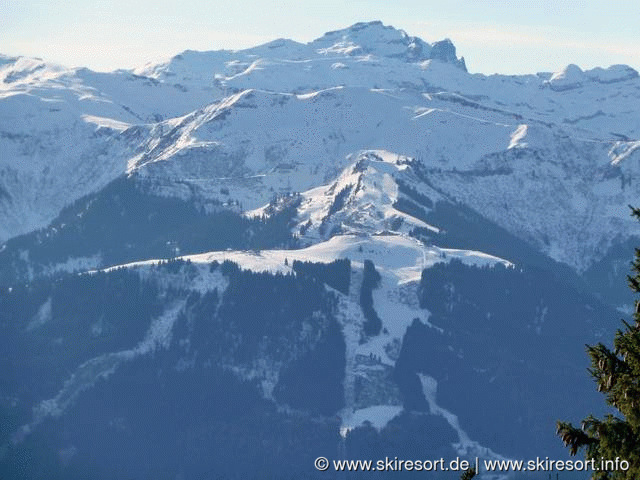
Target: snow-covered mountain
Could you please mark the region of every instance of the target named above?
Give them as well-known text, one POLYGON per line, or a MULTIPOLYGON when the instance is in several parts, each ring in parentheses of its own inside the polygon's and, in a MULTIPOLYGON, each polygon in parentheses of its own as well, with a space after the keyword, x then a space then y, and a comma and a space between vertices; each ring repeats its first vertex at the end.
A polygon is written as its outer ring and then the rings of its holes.
MULTIPOLYGON (((38 448, 55 460, 61 478, 92 476, 90 458, 118 458, 131 470, 100 470, 93 478, 151 474, 115 450, 91 451, 84 423, 97 411, 100 435, 158 462, 175 478, 197 478, 204 470, 191 470, 161 449, 193 451, 195 465, 228 475, 227 464, 214 462, 246 450, 257 458, 292 456, 293 478, 310 475, 311 451, 366 458, 426 438, 421 454, 508 457, 552 452, 553 421, 594 409, 582 346, 611 333, 615 310, 630 299, 610 293, 624 287, 629 250, 640 234, 627 209, 640 196, 640 79, 634 69, 620 65, 584 71, 572 64, 557 72, 517 76, 470 74, 449 39, 431 44, 377 21, 332 32, 306 44, 283 39, 240 51, 183 52, 164 63, 106 73, 67 68, 38 59, 0 56, 0 309, 1 384, 0 421, 12 428, 0 440, 0 472, 17 465, 13 452, 38 448), (142 439, 159 429, 158 418, 183 434, 148 451, 142 439), (176 404, 186 411, 208 405, 200 417, 172 419, 176 404), (162 399, 157 415, 140 408, 150 393, 162 399), (480 419, 468 405, 467 388, 487 409, 480 419), (204 445, 226 453, 209 458, 204 445), (563 400, 578 391, 581 399, 569 405, 563 400)), ((247 462, 246 479, 279 466, 247 462)))
POLYGON ((0 75, 2 149, 0 187, 1 238, 6 239, 45 226, 69 203, 102 187, 120 175, 137 171, 162 195, 197 196, 205 200, 227 201, 220 188, 249 211, 267 204, 277 192, 309 190, 332 182, 348 164, 347 156, 362 149, 381 149, 418 159, 428 171, 432 186, 464 203, 556 259, 582 271, 604 256, 612 242, 639 233, 622 205, 634 202, 638 192, 636 157, 640 126, 636 113, 640 81, 635 70, 621 65, 586 72, 573 65, 553 74, 510 76, 468 74, 449 40, 431 45, 374 21, 333 32, 305 45, 283 39, 242 51, 186 52, 163 64, 145 67, 134 72, 95 73, 85 69, 67 69, 38 60, 3 57, 0 75))

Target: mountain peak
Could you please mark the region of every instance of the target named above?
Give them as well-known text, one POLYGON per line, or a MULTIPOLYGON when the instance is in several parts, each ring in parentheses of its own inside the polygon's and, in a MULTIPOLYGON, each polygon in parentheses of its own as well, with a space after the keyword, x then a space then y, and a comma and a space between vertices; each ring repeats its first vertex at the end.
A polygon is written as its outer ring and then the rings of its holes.
POLYGON ((450 39, 430 44, 417 37, 410 36, 403 30, 384 25, 381 21, 372 21, 370 22, 359 22, 344 29, 328 32, 309 44, 319 53, 329 55, 374 55, 383 57, 403 59, 408 62, 416 62, 434 59, 456 65, 466 71, 464 60, 456 58, 456 49, 450 39))
POLYGON ((638 77, 638 72, 629 66, 625 65, 613 65, 606 68, 597 67, 590 70, 583 71, 580 67, 574 64, 570 64, 564 68, 554 73, 545 83, 553 90, 560 91, 575 89, 590 83, 606 84, 619 82, 634 79, 638 77))
POLYGON ((13 57, 4 55, 0 55, 0 82, 6 85, 10 85, 18 83, 25 83, 47 79, 65 72, 69 70, 63 66, 45 61, 41 58, 20 56, 13 57))
POLYGON ((444 40, 436 42, 431 45, 431 58, 456 65, 465 70, 466 72, 466 67, 464 57, 458 59, 456 55, 456 48, 452 41, 448 38, 444 39, 444 40))
POLYGON ((376 21, 362 22, 358 22, 346 28, 338 30, 326 32, 321 38, 334 37, 340 37, 346 34, 358 35, 375 33, 376 34, 385 33, 391 36, 395 36, 404 34, 406 36, 404 31, 397 29, 392 26, 385 26, 381 21, 377 20, 376 21))

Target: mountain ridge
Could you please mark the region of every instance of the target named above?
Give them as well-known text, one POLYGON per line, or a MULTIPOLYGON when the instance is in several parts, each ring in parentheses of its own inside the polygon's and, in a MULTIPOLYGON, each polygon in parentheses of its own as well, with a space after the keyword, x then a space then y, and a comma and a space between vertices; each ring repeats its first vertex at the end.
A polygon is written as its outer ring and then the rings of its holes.
POLYGON ((8 391, 0 399, 0 475, 6 477, 22 468, 47 466, 49 478, 171 477, 282 478, 282 465, 290 466, 290 478, 320 478, 311 466, 318 453, 333 458, 434 457, 532 458, 536 455, 559 455, 563 446, 553 441, 554 421, 598 409, 582 347, 612 336, 619 309, 634 300, 615 293, 625 287, 624 261, 640 230, 625 207, 640 196, 640 81, 635 70, 622 66, 584 71, 573 65, 555 73, 515 76, 470 74, 449 40, 430 44, 376 21, 333 31, 307 44, 281 39, 240 51, 184 52, 163 63, 136 70, 104 73, 65 68, 34 59, 0 57, 0 348, 0 382, 8 391), (483 404, 483 416, 468 405, 483 404))

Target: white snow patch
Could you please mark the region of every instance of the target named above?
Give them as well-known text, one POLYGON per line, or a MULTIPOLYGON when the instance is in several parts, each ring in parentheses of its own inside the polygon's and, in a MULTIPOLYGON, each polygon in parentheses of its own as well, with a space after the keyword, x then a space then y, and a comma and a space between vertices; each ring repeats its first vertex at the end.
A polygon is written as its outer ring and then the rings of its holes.
POLYGON ((612 165, 616 165, 631 156, 634 152, 640 148, 640 141, 636 141, 634 142, 616 142, 609 152, 609 157, 610 155, 612 165))
MULTIPOLYGON (((200 293, 204 293, 215 290, 222 292, 227 288, 228 282, 218 269, 211 271, 208 262, 194 262, 184 270, 174 273, 164 270, 161 275, 158 275, 157 265, 163 264, 164 260, 153 259, 122 265, 117 265, 101 270, 107 272, 124 267, 137 269, 142 279, 152 279, 165 289, 169 287, 188 290, 193 290, 200 293), (196 269, 194 273, 192 269, 196 269)), ((96 271, 86 272, 92 275, 96 271)), ((180 258, 190 258, 188 257, 177 257, 180 258)))
POLYGON ((525 147, 529 144, 523 141, 527 134, 528 126, 524 124, 523 125, 519 125, 517 129, 512 133, 511 138, 510 145, 509 143, 508 149, 510 149, 518 147, 523 148, 521 147, 525 147))
POLYGON ((424 396, 429 406, 431 414, 443 417, 451 427, 455 430, 458 435, 459 441, 452 445, 460 456, 475 456, 485 458, 505 459, 505 457, 494 452, 490 449, 481 445, 477 442, 470 439, 468 435, 461 427, 457 416, 449 411, 439 406, 436 401, 437 391, 437 382, 434 378, 424 374, 418 373, 419 378, 421 382, 424 396))
POLYGON ((86 257, 70 257, 64 262, 59 263, 46 266, 43 270, 45 275, 51 275, 60 272, 72 273, 79 272, 85 272, 96 268, 102 261, 102 257, 99 253, 95 255, 86 257))
POLYGON ((131 124, 120 121, 110 118, 100 117, 92 115, 83 115, 82 118, 85 122, 89 123, 94 124, 99 127, 102 127, 122 132, 131 126, 131 124))
POLYGON ((52 298, 50 297, 41 305, 36 314, 29 323, 26 328, 27 331, 31 331, 42 326, 48 322, 51 318, 52 312, 52 298))
MULTIPOLYGON (((405 235, 391 233, 376 235, 337 235, 326 241, 302 249, 290 250, 239 251, 235 250, 215 251, 199 254, 176 257, 197 264, 208 264, 215 261, 221 263, 228 260, 238 264, 242 268, 258 272, 268 271, 275 273, 293 272, 291 265, 293 260, 323 263, 329 263, 335 260, 349 258, 352 262, 352 266, 362 267, 365 259, 371 259, 378 268, 389 271, 398 278, 398 284, 419 280, 422 270, 438 263, 447 262, 453 258, 460 259, 463 263, 482 266, 500 263, 511 268, 513 264, 507 260, 477 251, 450 249, 444 249, 434 246, 427 247, 415 238, 405 235)), ((117 268, 126 267, 131 268, 139 266, 156 264, 162 260, 154 259, 110 267, 106 271, 117 268)))
POLYGON ((131 351, 134 357, 147 354, 152 352, 159 348, 166 349, 170 346, 172 335, 173 327, 179 313, 185 305, 185 301, 178 301, 172 306, 166 309, 163 314, 153 321, 143 340, 131 351))
POLYGON ((18 432, 29 432, 46 418, 50 416, 55 417, 62 415, 67 408, 74 403, 80 393, 90 388, 101 378, 108 378, 124 361, 129 361, 139 356, 151 353, 158 348, 168 348, 171 338, 172 330, 179 313, 184 307, 186 301, 182 300, 175 303, 166 309, 162 315, 153 321, 143 340, 131 349, 100 355, 85 362, 78 367, 64 383, 62 388, 55 397, 40 402, 33 410, 33 419, 31 423, 20 428, 18 432))
POLYGON ((386 426, 391 420, 402 412, 403 406, 380 405, 376 405, 353 411, 349 413, 342 413, 342 423, 340 429, 340 434, 344 439, 349 432, 355 428, 368 423, 379 431, 386 426))

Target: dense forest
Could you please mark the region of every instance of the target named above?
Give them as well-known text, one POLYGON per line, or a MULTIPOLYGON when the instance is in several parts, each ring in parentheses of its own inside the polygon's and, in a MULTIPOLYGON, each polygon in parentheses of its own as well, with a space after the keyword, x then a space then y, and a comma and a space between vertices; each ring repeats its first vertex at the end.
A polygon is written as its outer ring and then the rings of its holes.
MULTIPOLYGON (((340 326, 335 321, 335 297, 316 276, 248 272, 231 263, 200 265, 174 260, 150 268, 148 276, 133 268, 81 275, 66 275, 54 282, 40 281, 0 290, 0 348, 9 355, 2 358, 0 385, 17 401, 0 411, 0 478, 30 479, 173 478, 180 475, 199 479, 213 472, 225 478, 252 478, 257 471, 280 478, 301 478, 302 472, 313 468, 312 452, 333 453, 338 445, 338 426, 335 414, 342 407, 345 348, 340 326), (182 305, 175 317, 169 343, 157 346, 148 354, 138 354, 153 322, 175 304, 182 305), (200 274, 220 279, 225 288, 200 292, 158 281, 163 278, 179 279, 175 285, 187 285, 200 274), (66 410, 35 418, 42 398, 53 398, 66 410), (268 395, 293 409, 288 415, 278 409, 268 395), (282 477, 282 464, 290 464, 290 477, 282 477), (38 427, 26 435, 23 426, 31 424, 38 427)), ((338 263, 339 271, 349 264, 338 263)))
POLYGON ((269 216, 249 218, 241 214, 240 207, 229 200, 230 206, 210 202, 206 204, 169 197, 158 196, 147 186, 125 176, 115 180, 100 192, 86 196, 65 209, 47 228, 9 240, 0 251, 0 284, 8 285, 18 280, 28 280, 40 275, 49 276, 61 270, 72 269, 76 261, 80 270, 88 268, 83 264, 89 261, 89 268, 115 265, 143 259, 168 259, 176 256, 230 248, 255 250, 279 247, 294 247, 298 241, 290 232, 291 222, 296 213, 298 198, 294 195, 274 199, 269 216))

